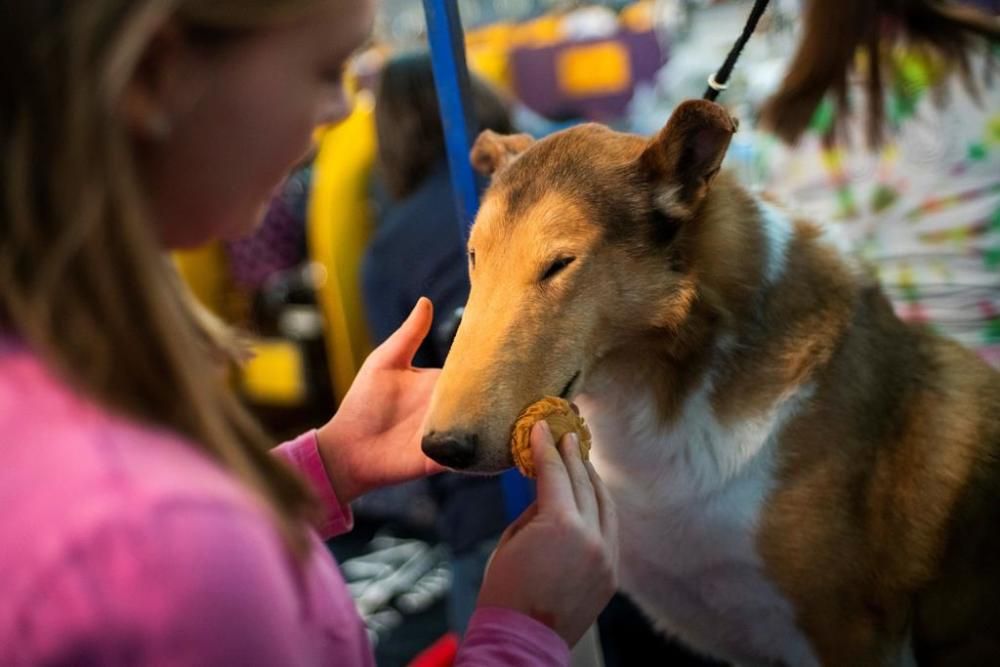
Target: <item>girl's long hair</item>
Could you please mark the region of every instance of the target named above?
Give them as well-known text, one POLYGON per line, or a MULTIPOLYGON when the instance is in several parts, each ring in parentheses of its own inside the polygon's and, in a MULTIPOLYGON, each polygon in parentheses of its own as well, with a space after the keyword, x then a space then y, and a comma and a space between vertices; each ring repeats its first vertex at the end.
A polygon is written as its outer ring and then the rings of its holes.
POLYGON ((303 545, 302 519, 311 515, 312 499, 300 479, 268 453, 271 445, 262 430, 225 386, 218 369, 219 350, 159 243, 137 167, 134 146, 120 112, 121 97, 157 30, 169 19, 200 39, 227 40, 304 12, 316 0, 88 0, 82 1, 12 0, 0 10, 0 331, 25 343, 78 391, 112 410, 152 426, 176 432, 227 469, 267 502, 284 537, 295 547, 303 545))

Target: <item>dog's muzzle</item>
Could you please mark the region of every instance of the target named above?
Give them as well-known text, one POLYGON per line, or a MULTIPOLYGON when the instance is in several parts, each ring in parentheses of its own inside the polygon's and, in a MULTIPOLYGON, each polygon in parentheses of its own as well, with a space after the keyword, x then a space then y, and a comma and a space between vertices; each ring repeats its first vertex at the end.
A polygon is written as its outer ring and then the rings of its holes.
POLYGON ((459 470, 470 467, 475 462, 478 443, 478 437, 474 434, 432 433, 425 436, 422 441, 422 450, 424 454, 436 462, 452 469, 459 470))

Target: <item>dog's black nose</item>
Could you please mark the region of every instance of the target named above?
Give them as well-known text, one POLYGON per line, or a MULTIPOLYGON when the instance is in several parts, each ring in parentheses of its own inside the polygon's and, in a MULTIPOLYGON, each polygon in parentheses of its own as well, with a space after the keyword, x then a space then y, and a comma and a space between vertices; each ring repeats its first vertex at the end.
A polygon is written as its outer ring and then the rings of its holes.
POLYGON ((478 439, 476 435, 470 434, 430 433, 422 439, 422 449, 425 455, 437 462, 452 469, 462 469, 471 466, 475 459, 478 439))

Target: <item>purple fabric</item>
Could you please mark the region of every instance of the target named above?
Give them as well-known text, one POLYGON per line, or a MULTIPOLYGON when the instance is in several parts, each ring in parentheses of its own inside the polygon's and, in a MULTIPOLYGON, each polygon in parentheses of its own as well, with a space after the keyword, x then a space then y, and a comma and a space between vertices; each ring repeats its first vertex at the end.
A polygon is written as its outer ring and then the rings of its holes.
POLYGON ((272 200, 261 224, 252 235, 242 239, 226 242, 224 246, 227 254, 230 274, 235 285, 240 288, 252 292, 260 289, 271 276, 299 265, 305 260, 305 235, 306 223, 305 214, 309 185, 309 171, 297 173, 289 178, 272 200))
POLYGON ((639 32, 623 31, 614 38, 567 42, 541 47, 524 47, 513 50, 511 54, 511 66, 517 98, 534 111, 554 120, 565 120, 569 118, 582 118, 594 121, 610 121, 621 117, 633 95, 635 83, 653 80, 665 61, 666 55, 661 48, 654 32, 639 32), (565 50, 609 41, 619 42, 627 48, 631 62, 631 85, 619 93, 581 97, 572 96, 560 88, 556 68, 557 56, 565 50))

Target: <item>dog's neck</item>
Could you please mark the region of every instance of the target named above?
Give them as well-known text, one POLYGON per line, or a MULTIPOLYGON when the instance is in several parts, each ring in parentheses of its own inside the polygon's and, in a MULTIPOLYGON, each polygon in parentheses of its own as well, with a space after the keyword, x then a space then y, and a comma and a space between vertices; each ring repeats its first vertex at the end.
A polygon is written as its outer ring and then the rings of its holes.
MULTIPOLYGON (((804 383, 829 360, 842 338, 857 307, 862 289, 874 288, 874 280, 834 244, 826 228, 796 220, 776 206, 753 197, 730 176, 722 174, 696 217, 687 223, 687 277, 697 290, 688 316, 672 331, 653 332, 648 338, 648 355, 669 357, 663 381, 680 390, 682 399, 699 385, 697 381, 711 372, 715 387, 713 401, 726 421, 750 418, 765 411, 775 400, 804 383)), ((663 404, 667 416, 679 406, 676 397, 673 404, 663 404)))
MULTIPOLYGON (((600 431, 622 429, 621 439, 663 448, 660 455, 688 463, 687 478, 702 491, 736 475, 754 459, 769 437, 810 393, 814 377, 834 353, 851 318, 858 294, 858 275, 848 259, 826 241, 821 229, 794 221, 777 208, 753 198, 732 181, 723 178, 697 219, 690 221, 690 265, 685 268, 698 293, 684 321, 671 330, 641 332, 623 348, 603 356, 582 388, 581 405, 600 431), (678 447, 662 447, 673 439, 678 447)), ((637 465, 648 465, 650 458, 646 455, 636 458, 637 465)))

